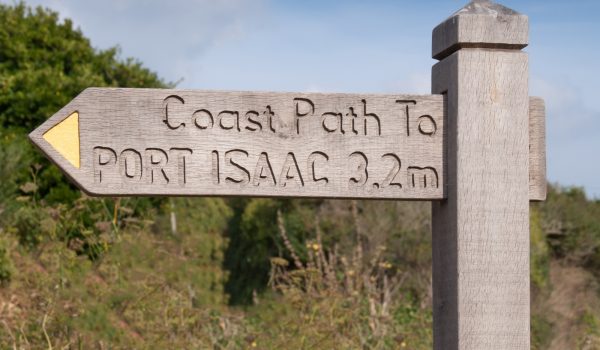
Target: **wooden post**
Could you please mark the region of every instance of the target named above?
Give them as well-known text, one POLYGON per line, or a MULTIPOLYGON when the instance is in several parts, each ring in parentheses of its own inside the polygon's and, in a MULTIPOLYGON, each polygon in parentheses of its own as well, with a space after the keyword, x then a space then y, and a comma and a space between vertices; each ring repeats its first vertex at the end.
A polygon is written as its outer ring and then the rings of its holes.
POLYGON ((528 94, 528 56, 520 51, 528 43, 528 18, 491 1, 479 0, 470 3, 433 30, 433 57, 440 60, 432 69, 432 92, 447 95, 447 174, 447 200, 433 203, 433 283, 434 349, 530 349, 529 221, 528 94))

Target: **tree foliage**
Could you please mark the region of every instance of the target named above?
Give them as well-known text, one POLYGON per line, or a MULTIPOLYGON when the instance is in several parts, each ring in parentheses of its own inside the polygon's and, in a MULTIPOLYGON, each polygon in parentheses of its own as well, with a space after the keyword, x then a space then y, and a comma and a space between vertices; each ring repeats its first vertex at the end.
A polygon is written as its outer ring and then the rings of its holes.
MULTIPOLYGON (((4 138, 25 138, 23 134, 31 131, 86 88, 94 86, 135 87, 164 87, 168 85, 154 73, 142 66, 140 62, 133 59, 120 59, 118 46, 104 50, 95 49, 79 29, 75 28, 69 19, 61 20, 56 12, 38 7, 33 9, 22 3, 14 5, 0 4, 0 87, 0 132, 4 138)), ((65 178, 56 167, 49 165, 48 161, 29 145, 24 145, 23 156, 30 159, 29 164, 37 164, 37 195, 50 203, 72 202, 79 197, 79 193, 65 178)), ((23 178, 29 177, 31 168, 14 175, 23 178)))
MULTIPOLYGON (((29 144, 25 134, 30 132, 86 88, 93 86, 136 87, 167 87, 166 83, 136 60, 119 58, 119 50, 116 46, 105 50, 95 49, 79 29, 75 28, 69 19, 61 20, 57 12, 39 7, 33 9, 22 2, 14 5, 0 4, 0 91, 0 214, 0 229, 15 232, 21 243, 29 247, 35 247, 51 234, 70 245, 75 239, 83 242, 78 251, 94 258, 103 250, 103 240, 98 240, 102 232, 96 225, 98 221, 110 220, 109 208, 115 207, 111 200, 83 201, 80 193, 59 170, 29 144)), ((146 199, 135 200, 136 216, 159 202, 146 199)))
POLYGON ((259 199, 233 199, 229 201, 234 213, 230 221, 227 232, 229 243, 225 252, 224 267, 229 271, 230 277, 227 282, 226 289, 230 296, 230 303, 235 304, 247 304, 252 302, 253 294, 263 292, 267 285, 270 269, 270 257, 283 257, 292 260, 279 232, 277 213, 280 212, 284 219, 284 224, 290 243, 301 258, 306 260, 306 252, 305 241, 314 229, 315 205, 319 202, 312 200, 296 201, 290 200, 257 198, 259 199))
POLYGON ((550 242, 553 254, 558 257, 566 258, 578 264, 592 269, 596 275, 600 276, 600 201, 596 200, 590 201, 582 188, 563 188, 559 186, 553 186, 549 188, 547 201, 538 205, 545 226, 550 235, 550 242))
POLYGON ((79 29, 74 28, 72 21, 68 19, 61 21, 58 13, 39 7, 35 9, 29 8, 23 2, 13 6, 0 4, 0 83, 0 125, 5 128, 12 127, 30 131, 68 102, 84 89, 91 86, 150 87, 162 87, 166 85, 157 75, 141 65, 138 61, 131 59, 121 60, 118 56, 120 50, 116 47, 105 50, 95 50, 79 29))

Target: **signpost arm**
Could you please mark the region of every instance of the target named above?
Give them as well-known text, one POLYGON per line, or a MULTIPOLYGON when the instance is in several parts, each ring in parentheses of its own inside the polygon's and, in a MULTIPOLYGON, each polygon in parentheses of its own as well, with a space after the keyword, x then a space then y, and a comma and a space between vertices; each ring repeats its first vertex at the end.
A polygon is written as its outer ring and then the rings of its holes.
POLYGON ((528 43, 528 18, 500 5, 484 0, 472 2, 433 30, 433 57, 440 60, 432 69, 432 93, 445 94, 447 101, 446 170, 447 200, 433 203, 433 300, 435 349, 530 349, 529 227, 528 88, 528 56, 521 51, 528 43))

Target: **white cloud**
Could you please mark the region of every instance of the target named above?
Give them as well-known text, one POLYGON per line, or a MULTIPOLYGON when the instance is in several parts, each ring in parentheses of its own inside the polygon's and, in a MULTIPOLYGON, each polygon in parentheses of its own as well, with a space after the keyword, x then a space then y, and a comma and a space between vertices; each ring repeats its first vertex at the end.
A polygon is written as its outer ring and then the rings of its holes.
POLYGON ((106 0, 100 1, 84 0, 30 0, 27 4, 48 7, 59 12, 62 18, 71 18, 76 26, 80 27, 84 34, 93 39, 92 44, 100 48, 107 48, 117 44, 121 46, 124 56, 130 56, 142 59, 145 65, 161 74, 166 79, 174 81, 189 75, 198 68, 198 62, 209 48, 233 40, 241 40, 250 29, 260 23, 265 7, 265 0, 172 0, 168 1, 154 0, 143 1, 135 0, 106 0))

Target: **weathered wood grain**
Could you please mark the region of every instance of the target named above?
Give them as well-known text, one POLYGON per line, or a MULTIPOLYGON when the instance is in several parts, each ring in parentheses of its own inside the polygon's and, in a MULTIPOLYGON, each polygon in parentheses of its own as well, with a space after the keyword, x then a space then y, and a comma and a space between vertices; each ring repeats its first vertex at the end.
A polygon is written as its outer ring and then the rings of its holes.
POLYGON ((432 68, 432 92, 447 94, 447 172, 447 200, 432 203, 433 225, 433 281, 434 349, 530 349, 529 224, 529 136, 528 59, 526 54, 516 49, 526 44, 526 36, 521 31, 526 18, 511 11, 503 11, 502 16, 491 15, 474 5, 490 2, 479 2, 471 4, 434 31, 434 46, 433 55, 444 59, 432 68), (449 31, 446 26, 453 21, 460 23, 460 36, 449 31), (499 46, 503 49, 489 49, 498 43, 509 43, 516 46, 499 46), (466 15, 470 21, 463 21, 466 15))
MULTIPOLYGON (((98 195, 239 195, 375 198, 440 199, 444 196, 443 159, 443 96, 289 94, 120 89, 88 89, 32 134, 32 140, 88 193, 98 195), (276 168, 288 154, 281 154, 286 148, 295 155, 309 156, 301 148, 312 143, 315 152, 304 170, 299 163, 300 175, 306 177, 315 160, 315 171, 326 164, 332 176, 324 187, 325 181, 302 181, 300 188, 292 189, 288 185, 278 189, 277 183, 281 174, 275 174, 276 168), (162 151, 166 152, 166 177, 170 181, 181 165, 173 157, 184 157, 186 167, 183 187, 178 180, 167 183, 153 182, 151 169, 143 165, 148 162, 146 151, 154 148, 155 158, 162 151), (141 157, 141 177, 136 182, 120 172, 118 163, 97 168, 94 147, 110 147, 96 151, 98 157, 107 156, 113 150, 117 162, 125 149, 124 157, 132 160, 141 157), (254 153, 232 152, 247 159, 242 165, 250 174, 250 180, 239 184, 227 182, 225 152, 237 149, 247 152, 246 146, 251 146, 254 153), (343 160, 341 146, 347 154, 368 149, 374 151, 367 158, 368 185, 358 186, 345 180, 355 177, 347 162, 352 157, 358 167, 362 157, 360 153, 343 160), (327 108, 342 114, 344 131, 327 132, 322 123, 324 119, 322 115, 327 108), (272 172, 273 181, 265 175, 256 187, 267 187, 252 190, 254 171, 263 152, 272 172), (436 173, 420 175, 437 177, 436 187, 425 187, 425 182, 412 182, 416 168, 407 169, 410 164, 423 168, 432 167, 436 173), (303 100, 294 101, 295 96, 311 97, 320 104, 312 117, 296 117, 296 102, 299 108, 314 106, 303 100), (400 168, 391 185, 384 181, 397 160, 389 155, 381 159, 377 152, 383 155, 400 151, 400 168), (212 151, 217 151, 225 182, 214 184, 212 151), (60 130, 66 115, 78 115, 83 112, 80 131, 74 124, 60 130), (77 148, 65 153, 64 145, 48 145, 49 135, 61 131, 53 138, 77 148), (219 112, 236 109, 239 119, 239 131, 233 114, 228 114, 219 120, 219 112), (372 106, 379 120, 370 117, 364 118, 364 99, 367 104, 367 114, 371 113, 371 103, 380 103, 372 106), (104 175, 104 179, 94 178, 94 166, 104 175), (435 134, 428 136, 426 128, 435 125, 435 134), (223 191, 228 183, 237 189, 232 192, 223 191), (266 105, 273 114, 269 125, 266 105), (198 167, 198 162, 210 163, 208 167, 198 167), (80 158, 88 160, 80 170, 80 158), (327 159, 332 151, 336 154, 336 159, 327 159), (408 188, 401 189, 402 179, 407 183, 408 188), (80 157, 79 136, 83 141, 80 157), (365 118, 367 122, 367 136, 364 130, 365 118), (406 124, 407 107, 410 124, 406 124), (69 164, 62 162, 63 158, 70 159, 69 164), (342 189, 339 195, 330 192, 342 189), (208 115, 199 105, 207 107, 208 115), (302 127, 298 134, 296 122, 302 127), (180 93, 184 103, 176 98, 180 93), (208 149, 212 159, 206 159, 208 149), (238 193, 240 187, 250 187, 238 193), (356 116, 349 116, 350 108, 356 116), (186 156, 186 148, 193 152, 186 156), (212 121, 212 127, 203 129, 212 121), (382 180, 381 172, 387 175, 382 180)), ((545 137, 543 100, 532 98, 530 104, 530 200, 543 200, 545 196, 545 137)), ((331 129, 332 121, 339 121, 339 116, 328 115, 326 126, 331 129)))
POLYGON ((531 97, 529 103, 529 141, 530 147, 529 152, 530 156, 529 171, 529 181, 530 189, 529 198, 533 201, 545 201, 547 194, 546 161, 545 114, 545 104, 542 98, 531 97))
POLYGON ((266 196, 339 198, 374 198, 434 200, 444 198, 443 183, 444 108, 442 96, 290 93, 230 92, 187 90, 89 88, 30 135, 31 139, 73 179, 88 194, 104 196, 156 195, 205 196, 266 196), (66 160, 42 137, 50 128, 74 112, 78 112, 81 158, 79 170, 66 160))
POLYGON ((440 60, 462 48, 476 47, 481 48, 521 49, 528 45, 528 17, 501 5, 487 0, 474 0, 435 28, 433 34, 432 46, 433 58, 440 60))

